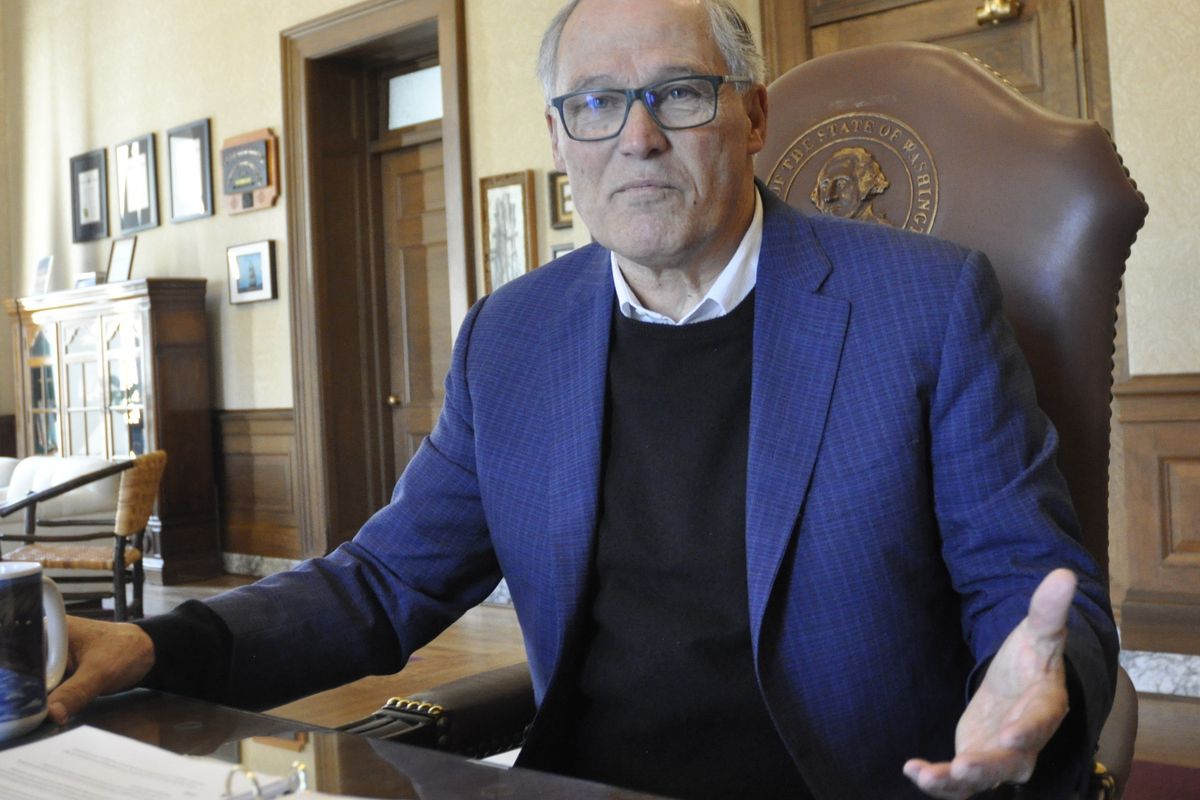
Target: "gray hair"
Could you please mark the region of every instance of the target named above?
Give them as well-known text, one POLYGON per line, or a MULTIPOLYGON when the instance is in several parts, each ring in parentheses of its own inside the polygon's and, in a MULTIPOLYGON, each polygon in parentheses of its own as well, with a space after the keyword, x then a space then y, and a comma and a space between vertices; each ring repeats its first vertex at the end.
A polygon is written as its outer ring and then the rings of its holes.
MULTIPOLYGON (((762 60, 749 27, 741 15, 729 0, 702 0, 708 12, 711 30, 717 46, 725 61, 730 74, 748 77, 752 83, 761 83, 763 79, 763 69, 762 60)), ((537 75, 542 84, 545 97, 549 99, 554 93, 557 76, 559 43, 565 23, 582 0, 571 0, 555 15, 542 38, 537 64, 537 75)))

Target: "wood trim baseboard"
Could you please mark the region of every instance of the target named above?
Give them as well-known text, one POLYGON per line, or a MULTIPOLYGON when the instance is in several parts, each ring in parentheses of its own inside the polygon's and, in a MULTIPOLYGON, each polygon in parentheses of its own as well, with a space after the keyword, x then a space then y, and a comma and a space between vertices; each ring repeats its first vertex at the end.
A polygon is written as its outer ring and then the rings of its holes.
POLYGON ((1138 731, 1135 747, 1135 758, 1144 760, 1200 769, 1200 748, 1196 747, 1197 733, 1200 729, 1200 698, 1138 693, 1138 731))
POLYGON ((1123 442, 1125 525, 1115 528, 1111 553, 1122 561, 1127 586, 1120 612, 1123 645, 1132 649, 1200 655, 1200 374, 1139 376, 1114 387, 1123 442))
POLYGON ((221 546, 223 551, 257 556, 292 559, 302 558, 302 548, 297 517, 295 418, 292 409, 270 409, 266 410, 226 410, 215 413, 217 481, 221 514, 221 546))

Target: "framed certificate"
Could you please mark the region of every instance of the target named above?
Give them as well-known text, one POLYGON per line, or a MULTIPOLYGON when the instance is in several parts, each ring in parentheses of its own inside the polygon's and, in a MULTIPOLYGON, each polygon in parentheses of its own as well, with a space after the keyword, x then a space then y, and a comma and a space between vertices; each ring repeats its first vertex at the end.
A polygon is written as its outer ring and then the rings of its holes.
POLYGON ((108 237, 107 183, 105 149, 99 149, 70 158, 70 192, 72 203, 72 242, 86 242, 108 237))
POLYGON ((155 227, 159 224, 158 218, 155 147, 154 134, 150 133, 118 144, 114 149, 117 211, 120 231, 123 235, 155 227))

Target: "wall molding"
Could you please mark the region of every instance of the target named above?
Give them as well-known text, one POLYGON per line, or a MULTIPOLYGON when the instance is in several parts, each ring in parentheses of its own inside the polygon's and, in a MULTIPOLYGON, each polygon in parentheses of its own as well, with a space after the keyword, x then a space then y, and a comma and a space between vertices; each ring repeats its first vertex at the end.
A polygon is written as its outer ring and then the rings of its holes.
POLYGON ((1124 492, 1126 523, 1118 541, 1114 540, 1114 554, 1123 554, 1128 586, 1121 608, 1122 646, 1137 650, 1200 655, 1200 374, 1138 376, 1114 388, 1124 441, 1124 492))
POLYGON ((217 484, 221 516, 221 548, 223 552, 270 559, 297 559, 301 557, 301 538, 297 519, 295 437, 294 415, 292 409, 268 409, 264 410, 223 410, 215 413, 217 484))

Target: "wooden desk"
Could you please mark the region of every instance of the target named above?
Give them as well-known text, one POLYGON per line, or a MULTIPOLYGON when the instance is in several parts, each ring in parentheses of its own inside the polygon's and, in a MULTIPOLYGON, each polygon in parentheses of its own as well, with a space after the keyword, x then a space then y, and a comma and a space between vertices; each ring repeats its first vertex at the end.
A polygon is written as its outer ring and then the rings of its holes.
POLYGON ((266 715, 251 713, 149 690, 135 690, 98 701, 63 730, 46 723, 34 735, 0 745, 16 746, 79 725, 88 725, 184 754, 211 756, 267 774, 287 774, 289 764, 297 760, 306 763, 310 789, 373 798, 406 798, 424 800, 445 800, 515 798, 533 800, 553 798, 627 800, 652 796, 528 770, 501 768, 440 752, 343 734, 266 715))

